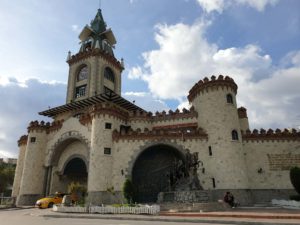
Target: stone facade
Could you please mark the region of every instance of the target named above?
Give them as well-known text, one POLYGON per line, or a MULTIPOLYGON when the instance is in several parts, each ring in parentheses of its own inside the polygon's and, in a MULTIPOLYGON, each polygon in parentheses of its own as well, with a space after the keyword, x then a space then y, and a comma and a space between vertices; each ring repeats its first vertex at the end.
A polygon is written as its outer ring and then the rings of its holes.
MULTIPOLYGON (((34 121, 29 124, 28 135, 21 137, 18 143, 20 150, 12 195, 17 198, 17 204, 21 205, 32 204, 41 196, 59 191, 66 192, 67 186, 72 180, 67 172, 72 166, 70 162, 74 159, 83 160, 87 176, 80 180, 87 185, 88 201, 94 204, 123 201, 122 187, 126 179, 132 177, 137 161, 142 159, 147 151, 167 148, 175 153, 178 161, 183 160, 185 174, 188 167, 188 156, 197 154, 198 158, 197 165, 190 166, 205 192, 176 193, 181 202, 185 195, 188 200, 203 196, 194 193, 208 193, 204 196, 214 201, 221 198, 225 191, 231 190, 242 204, 251 204, 255 202, 268 201, 276 197, 287 197, 295 192, 289 180, 289 170, 291 166, 300 166, 300 133, 295 130, 260 130, 250 131, 246 108, 236 108, 237 85, 231 78, 222 76, 205 78, 194 85, 189 93, 188 98, 192 106, 189 110, 150 113, 120 97, 121 89, 121 73, 123 69, 123 63, 118 61, 107 48, 106 43, 114 44, 110 29, 90 38, 89 28, 97 30, 93 24, 101 24, 102 16, 99 10, 91 26, 84 29, 80 36, 85 37, 80 52, 73 56, 69 54, 67 63, 70 65, 66 104, 40 113, 40 114, 54 118, 52 123, 34 121), (88 77, 82 81, 77 79, 82 67, 87 65, 88 77), (84 95, 74 95, 80 85, 86 85, 84 95), (104 74, 107 67, 113 72, 113 79, 108 79, 104 74)), ((177 181, 182 187, 183 181, 190 182, 186 173, 185 178, 177 181)), ((171 181, 171 173, 164 177, 171 181)), ((167 191, 161 187, 161 191, 167 191)))

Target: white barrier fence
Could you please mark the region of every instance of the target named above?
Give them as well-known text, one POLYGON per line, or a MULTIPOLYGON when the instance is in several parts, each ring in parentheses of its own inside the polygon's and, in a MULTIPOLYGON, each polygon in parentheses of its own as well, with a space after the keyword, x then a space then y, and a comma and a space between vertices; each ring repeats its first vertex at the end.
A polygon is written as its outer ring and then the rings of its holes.
POLYGON ((53 211, 57 212, 78 213, 89 213, 110 214, 148 214, 152 215, 157 214, 160 212, 160 207, 159 205, 155 205, 149 206, 148 205, 136 207, 123 207, 103 206, 93 206, 87 207, 73 206, 69 207, 58 205, 54 205, 53 207, 53 211))
POLYGON ((292 200, 279 200, 273 199, 272 201, 272 205, 277 206, 283 207, 284 208, 299 209, 300 209, 300 202, 292 200))

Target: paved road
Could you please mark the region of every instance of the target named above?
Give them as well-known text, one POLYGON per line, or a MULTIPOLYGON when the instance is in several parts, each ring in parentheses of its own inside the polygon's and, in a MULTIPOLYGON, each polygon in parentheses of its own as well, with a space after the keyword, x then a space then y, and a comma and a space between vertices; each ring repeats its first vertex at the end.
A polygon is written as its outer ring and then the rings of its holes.
MULTIPOLYGON (((50 218, 40 217, 41 213, 42 214, 46 212, 44 210, 34 209, 21 209, 17 210, 0 210, 0 224, 3 225, 61 225, 59 224, 68 225, 126 225, 149 225, 147 224, 156 225, 170 225, 174 224, 189 225, 195 225, 195 223, 184 223, 153 221, 136 221, 116 220, 94 219, 82 219, 60 218, 50 218)), ((211 223, 196 223, 199 225, 211 225, 211 223)), ((215 223, 213 225, 221 225, 215 223)))

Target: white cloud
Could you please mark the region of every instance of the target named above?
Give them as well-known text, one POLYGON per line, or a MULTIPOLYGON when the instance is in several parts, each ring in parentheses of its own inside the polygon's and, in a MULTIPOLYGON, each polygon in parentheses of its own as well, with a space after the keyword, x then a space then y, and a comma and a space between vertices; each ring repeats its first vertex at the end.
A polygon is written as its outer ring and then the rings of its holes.
POLYGON ((142 68, 138 66, 136 67, 134 67, 130 68, 130 69, 128 73, 128 78, 131 79, 140 79, 142 77, 143 73, 142 68))
POLYGON ((28 133, 26 129, 30 121, 35 120, 47 120, 47 117, 38 116, 38 112, 45 110, 50 106, 52 107, 64 104, 66 85, 61 83, 53 82, 42 82, 36 79, 30 79, 23 81, 21 81, 15 78, 9 78, 4 85, 0 85, 0 91, 1 97, 6 100, 1 102, 0 115, 0 125, 1 129, 0 138, 0 156, 7 157, 17 157, 18 151, 17 141, 21 135, 28 133))
POLYGON ((221 74, 233 77, 239 87, 238 94, 238 103, 249 109, 250 123, 253 127, 261 126, 264 127, 287 127, 296 126, 300 121, 300 94, 299 90, 300 76, 300 50, 292 52, 285 57, 285 63, 283 68, 273 64, 270 55, 264 53, 262 49, 257 45, 251 44, 238 48, 234 47, 225 49, 220 49, 215 43, 209 43, 205 37, 205 33, 210 22, 201 20, 190 26, 181 23, 174 25, 159 25, 156 30, 155 39, 159 46, 157 49, 143 53, 144 61, 144 65, 137 68, 144 73, 137 77, 146 81, 153 96, 160 99, 178 99, 181 103, 181 107, 186 104, 184 100, 193 84, 206 76, 217 75, 221 74))
POLYGON ((205 11, 209 13, 213 11, 216 11, 220 13, 222 12, 225 6, 224 0, 197 0, 200 5, 205 11))
POLYGON ((126 92, 121 94, 124 96, 131 96, 144 97, 148 94, 150 93, 142 92, 126 92))
POLYGON ((196 0, 203 9, 205 11, 208 13, 210 13, 214 11, 217 11, 218 13, 222 13, 222 11, 229 7, 233 5, 245 5, 253 8, 260 12, 264 10, 267 5, 274 5, 280 0, 225 0, 196 0))
POLYGON ((71 26, 72 30, 77 33, 78 33, 82 30, 81 29, 77 24, 75 24, 71 26))

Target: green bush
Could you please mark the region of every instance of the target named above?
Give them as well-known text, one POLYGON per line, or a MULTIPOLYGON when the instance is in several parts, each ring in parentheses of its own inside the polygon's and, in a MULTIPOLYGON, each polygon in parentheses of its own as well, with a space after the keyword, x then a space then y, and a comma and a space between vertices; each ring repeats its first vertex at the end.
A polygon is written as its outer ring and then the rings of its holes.
POLYGON ((78 182, 71 182, 68 186, 68 190, 69 194, 71 194, 72 201, 77 204, 83 204, 83 206, 85 202, 85 198, 87 191, 87 189, 85 185, 81 184, 78 182))
POLYGON ((291 197, 290 195, 290 200, 299 201, 300 201, 300 195, 292 195, 291 197))
POLYGON ((134 186, 131 181, 130 179, 126 179, 125 183, 124 181, 123 189, 123 193, 124 197, 127 201, 130 204, 134 202, 135 201, 135 197, 136 193, 134 186))
POLYGON ((300 168, 298 167, 294 167, 290 169, 290 178, 291 182, 295 189, 298 194, 300 194, 300 168))

